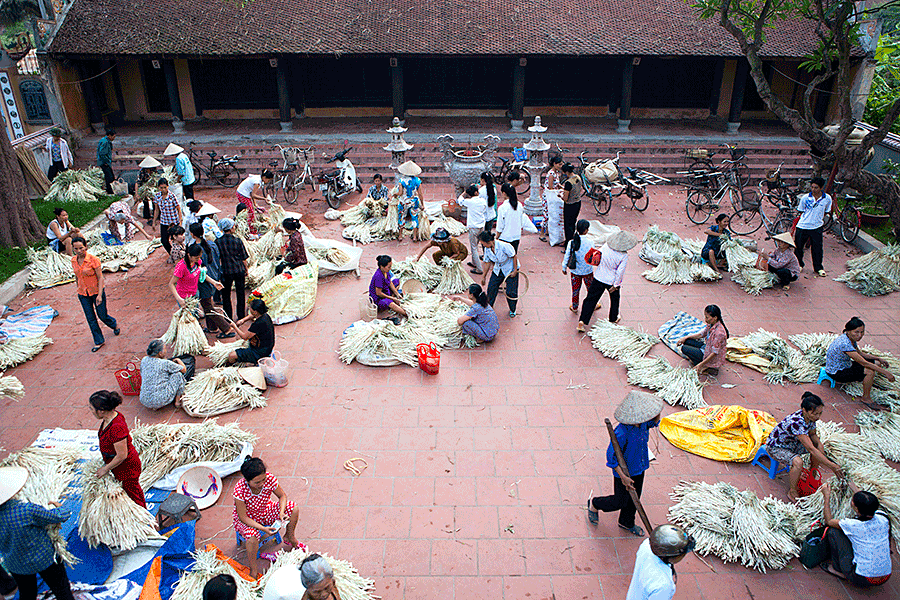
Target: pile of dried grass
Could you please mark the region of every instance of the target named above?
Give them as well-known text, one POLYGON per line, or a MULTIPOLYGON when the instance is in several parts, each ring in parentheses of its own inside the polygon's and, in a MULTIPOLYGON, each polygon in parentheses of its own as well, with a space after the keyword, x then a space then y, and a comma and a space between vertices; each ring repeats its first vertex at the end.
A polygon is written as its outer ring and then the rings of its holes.
POLYGON ((162 337, 162 341, 173 346, 173 356, 204 354, 208 346, 208 342, 196 315, 201 313, 199 301, 196 297, 189 297, 182 300, 182 306, 174 312, 168 329, 162 337))
POLYGON ((837 334, 825 333, 802 333, 789 336, 789 340, 800 349, 808 361, 820 367, 825 366, 827 350, 831 343, 837 338, 837 334))
POLYGON ((246 407, 251 409, 266 407, 266 401, 259 390, 245 382, 240 376, 236 367, 215 367, 195 375, 186 385, 182 406, 186 413, 194 417, 208 417, 226 413, 246 407))
POLYGON ((877 447, 884 458, 896 462, 900 462, 900 415, 890 412, 877 412, 863 411, 856 414, 855 421, 860 430, 860 435, 868 440, 877 447))
POLYGON ((448 257, 444 257, 440 266, 442 273, 441 278, 436 287, 432 290, 434 294, 441 295, 448 295, 461 293, 467 291, 469 286, 475 282, 466 270, 461 261, 452 259, 448 257))
POLYGON ((900 244, 891 244, 849 261, 847 265, 849 270, 834 280, 841 282, 867 296, 873 296, 887 294, 900 289, 900 244))
POLYGON ((661 341, 656 336, 602 320, 598 320, 588 334, 592 341, 592 345, 606 357, 622 361, 634 360, 645 356, 652 346, 661 341))
POLYGON ((0 397, 6 397, 18 400, 24 396, 25 390, 23 385, 17 377, 13 376, 5 376, 0 373, 0 397))
POLYGON ((428 289, 434 289, 439 285, 444 274, 443 268, 427 260, 417 260, 413 257, 408 256, 402 261, 394 262, 392 266, 392 273, 400 280, 401 284, 406 281, 411 279, 415 279, 421 282, 428 289))
POLYGON ((30 247, 25 250, 30 267, 28 286, 32 288, 42 289, 64 284, 75 281, 74 271, 72 267, 71 257, 58 253, 47 247, 36 251, 30 247))
POLYGON ((819 367, 808 359, 804 353, 790 346, 776 334, 760 328, 760 329, 745 336, 736 339, 737 341, 751 348, 754 353, 769 360, 769 367, 766 377, 767 381, 781 384, 785 379, 795 383, 808 383, 816 381, 819 373, 819 367))
POLYGON ((45 202, 59 203, 64 202, 93 202, 106 193, 103 172, 97 167, 90 167, 82 170, 68 169, 58 174, 51 183, 48 191, 44 198, 45 202))
POLYGON ((241 429, 235 422, 220 426, 214 418, 198 423, 186 423, 141 425, 138 421, 131 432, 134 445, 140 456, 142 464, 140 483, 143 489, 147 490, 155 483, 177 468, 198 462, 231 462, 240 456, 244 444, 254 444, 258 439, 256 435, 241 429))
POLYGON ((93 548, 101 545, 124 550, 130 550, 152 538, 158 536, 153 515, 146 509, 138 505, 125 493, 120 482, 110 473, 102 477, 96 477, 96 471, 103 465, 103 461, 97 459, 84 464, 81 477, 82 493, 82 504, 78 522, 79 535, 93 548))
POLYGON ((0 342, 0 370, 5 370, 16 366, 30 360, 35 356, 40 353, 45 346, 53 343, 53 340, 43 335, 23 338, 8 338, 4 341, 0 342))
POLYGON ((215 367, 221 367, 226 365, 229 354, 237 349, 249 347, 249 341, 243 339, 232 342, 215 342, 212 346, 208 346, 205 352, 206 356, 210 358, 215 367))
POLYGON ((656 391, 659 396, 671 405, 680 405, 690 410, 707 406, 702 394, 702 389, 705 384, 700 382, 697 372, 693 369, 686 369, 672 366, 663 357, 645 357, 624 361, 628 370, 628 383, 656 391))
POLYGON ((761 270, 749 265, 738 265, 733 271, 732 280, 740 285, 749 294, 755 296, 759 295, 763 289, 769 288, 773 288, 777 278, 773 273, 761 270))

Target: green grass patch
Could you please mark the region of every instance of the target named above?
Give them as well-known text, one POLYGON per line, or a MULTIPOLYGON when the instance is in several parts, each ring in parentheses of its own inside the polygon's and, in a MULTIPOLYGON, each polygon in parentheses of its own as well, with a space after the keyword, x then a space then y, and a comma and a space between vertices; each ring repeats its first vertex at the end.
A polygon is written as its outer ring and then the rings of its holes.
MULTIPOLYGON (((42 199, 33 200, 32 205, 41 223, 46 225, 55 218, 54 208, 58 207, 63 208, 68 213, 70 222, 77 227, 83 227, 106 209, 113 202, 121 197, 117 196, 101 195, 96 202, 46 202, 42 199)), ((25 248, 19 247, 8 248, 0 247, 0 285, 28 265, 25 248)), ((47 240, 43 239, 32 243, 31 247, 37 249, 47 246, 47 240)))
POLYGON ((892 231, 892 223, 888 221, 879 225, 871 225, 863 224, 860 229, 885 244, 897 243, 898 240, 895 237, 892 231))

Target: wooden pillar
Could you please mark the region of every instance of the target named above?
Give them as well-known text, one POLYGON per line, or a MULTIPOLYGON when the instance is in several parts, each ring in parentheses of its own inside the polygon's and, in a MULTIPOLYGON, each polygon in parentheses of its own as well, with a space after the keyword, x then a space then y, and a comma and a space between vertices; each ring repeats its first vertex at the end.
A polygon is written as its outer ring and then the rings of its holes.
POLYGON ((403 72, 402 68, 397 57, 392 57, 390 60, 392 88, 392 96, 393 116, 398 118, 403 126, 405 122, 405 112, 404 91, 403 72))
POLYGON ((523 131, 524 119, 525 83, 525 68, 527 64, 527 59, 523 57, 516 59, 513 69, 513 88, 511 110, 511 131, 523 131))
POLYGON ((183 132, 184 127, 182 110, 180 100, 177 77, 173 60, 162 60, 162 64, 173 118, 173 127, 176 133, 183 132))
POLYGON ((282 132, 292 132, 291 107, 290 96, 287 84, 286 68, 287 68, 285 57, 277 57, 276 70, 277 92, 278 93, 280 126, 282 132))
POLYGON ((718 57, 716 61, 714 78, 712 86, 709 108, 710 112, 710 116, 717 116, 718 108, 721 96, 721 89, 724 75, 725 63, 725 59, 722 57, 718 57))
POLYGON ((103 118, 93 91, 92 82, 88 79, 92 77, 92 70, 84 63, 80 61, 77 65, 78 76, 81 81, 80 85, 85 102, 88 118, 93 128, 99 133, 104 129, 103 118))
POLYGON ((733 134, 737 133, 739 128, 747 77, 749 72, 749 64, 746 59, 742 58, 738 60, 733 85, 727 127, 726 132, 733 134))
POLYGON ((622 133, 630 133, 632 94, 633 78, 635 57, 627 56, 623 65, 622 78, 622 87, 617 132, 622 133))

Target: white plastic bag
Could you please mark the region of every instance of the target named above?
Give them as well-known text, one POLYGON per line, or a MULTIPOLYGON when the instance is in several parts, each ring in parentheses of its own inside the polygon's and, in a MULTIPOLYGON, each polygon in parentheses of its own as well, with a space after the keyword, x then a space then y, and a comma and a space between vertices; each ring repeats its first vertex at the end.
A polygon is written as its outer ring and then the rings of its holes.
POLYGON ((554 246, 562 244, 565 239, 565 235, 563 221, 563 209, 564 203, 559 193, 559 190, 547 190, 546 194, 548 209, 548 221, 547 228, 550 246, 554 246))

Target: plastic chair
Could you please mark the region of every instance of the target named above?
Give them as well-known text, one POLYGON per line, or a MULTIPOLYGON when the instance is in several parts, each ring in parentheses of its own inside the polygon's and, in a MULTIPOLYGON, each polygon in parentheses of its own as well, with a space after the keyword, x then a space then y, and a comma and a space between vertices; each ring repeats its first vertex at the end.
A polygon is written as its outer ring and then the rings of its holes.
POLYGON ((825 381, 829 382, 830 387, 833 388, 835 387, 836 383, 833 379, 826 371, 823 366, 820 370, 819 375, 817 382, 817 386, 821 384, 825 381))
POLYGON ((770 479, 774 479, 781 473, 789 470, 790 466, 781 467, 778 461, 773 458, 767 453, 765 444, 762 444, 756 454, 751 464, 758 466, 767 472, 770 479), (767 467, 759 461, 764 457, 769 458, 769 467, 767 467))
MULTIPOLYGON (((261 536, 258 548, 257 557, 260 557, 262 553, 262 548, 270 541, 274 540, 275 544, 282 544, 282 537, 279 531, 274 534, 270 534, 261 536)), ((246 540, 240 533, 236 531, 236 541, 238 546, 241 546, 246 540)))

